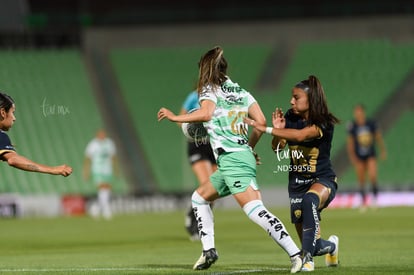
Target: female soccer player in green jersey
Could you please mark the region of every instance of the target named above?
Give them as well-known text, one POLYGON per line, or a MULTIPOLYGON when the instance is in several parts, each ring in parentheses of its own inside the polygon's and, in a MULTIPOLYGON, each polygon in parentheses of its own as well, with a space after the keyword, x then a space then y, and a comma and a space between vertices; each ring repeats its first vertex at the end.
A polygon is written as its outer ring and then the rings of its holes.
POLYGON ((199 232, 203 248, 203 252, 193 268, 197 270, 207 269, 219 258, 215 246, 213 215, 210 206, 211 202, 221 197, 232 195, 249 218, 263 228, 285 251, 291 258, 291 274, 300 271, 302 264, 299 249, 291 238, 281 220, 264 207, 256 180, 256 158, 253 150, 262 133, 254 128, 249 138, 246 124, 242 119, 249 116, 262 126, 266 124, 265 118, 259 105, 251 94, 232 81, 227 74, 227 62, 223 55, 222 47, 215 47, 203 55, 199 63, 199 77, 197 90, 199 95, 200 108, 192 113, 180 115, 176 115, 168 109, 162 107, 158 113, 158 121, 165 119, 175 122, 203 122, 208 131, 213 151, 217 159, 218 169, 210 178, 210 183, 199 186, 192 195, 192 206, 198 221, 199 232))

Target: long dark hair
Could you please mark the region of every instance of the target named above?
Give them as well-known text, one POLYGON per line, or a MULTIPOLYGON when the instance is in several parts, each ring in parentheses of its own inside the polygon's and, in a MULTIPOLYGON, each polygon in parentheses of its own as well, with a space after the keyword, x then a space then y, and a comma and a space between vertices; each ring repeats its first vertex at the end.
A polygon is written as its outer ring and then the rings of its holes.
POLYGON ((227 67, 228 65, 226 60, 223 55, 223 49, 219 45, 210 50, 202 56, 199 62, 199 77, 197 86, 197 90, 199 94, 202 92, 203 87, 208 86, 206 85, 218 86, 225 82, 227 78, 226 73, 227 75, 227 67))
POLYGON ((316 125, 320 127, 330 125, 336 124, 341 121, 329 111, 325 94, 322 86, 318 78, 314 75, 310 75, 307 79, 302 81, 295 85, 295 87, 303 89, 307 93, 308 97, 309 108, 308 125, 316 125))
POLYGON ((4 108, 7 113, 13 105, 14 104, 14 100, 8 95, 4 93, 0 92, 0 109, 3 108, 4 108))

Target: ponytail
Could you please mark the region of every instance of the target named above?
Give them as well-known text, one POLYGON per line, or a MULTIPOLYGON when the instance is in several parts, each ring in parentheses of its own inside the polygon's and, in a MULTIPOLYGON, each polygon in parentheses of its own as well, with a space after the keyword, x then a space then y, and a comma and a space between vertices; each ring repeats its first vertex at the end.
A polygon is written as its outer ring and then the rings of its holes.
POLYGON ((307 80, 304 80, 295 85, 295 87, 300 88, 305 91, 308 95, 309 109, 309 113, 308 124, 311 125, 313 124, 319 127, 324 127, 329 124, 331 125, 336 124, 341 121, 330 112, 327 105, 327 102, 324 90, 318 78, 314 75, 310 75, 307 80))
POLYGON ((199 94, 202 92, 203 88, 208 85, 214 86, 218 86, 222 84, 227 78, 227 62, 223 55, 223 50, 220 46, 216 46, 201 57, 199 64, 199 78, 197 86, 197 90, 199 94))

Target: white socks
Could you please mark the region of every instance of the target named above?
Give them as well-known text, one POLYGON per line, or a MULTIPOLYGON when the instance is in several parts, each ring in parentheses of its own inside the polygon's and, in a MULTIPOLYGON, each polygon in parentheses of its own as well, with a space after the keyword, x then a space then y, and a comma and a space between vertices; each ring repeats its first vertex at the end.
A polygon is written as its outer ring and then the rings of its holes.
MULTIPOLYGON (((254 200, 244 205, 243 210, 251 220, 262 227, 287 253, 290 257, 300 253, 300 250, 294 242, 288 233, 282 222, 275 216, 265 208, 261 200, 254 200)), ((208 250, 215 247, 214 236, 214 218, 210 207, 210 203, 200 196, 197 191, 194 191, 191 198, 192 200, 192 205, 198 224, 199 233, 203 248, 203 250, 208 250)))
POLYGON ((254 200, 249 202, 244 205, 243 209, 247 216, 254 222, 259 225, 271 236, 273 240, 277 242, 287 253, 290 256, 300 253, 300 250, 294 242, 288 233, 282 222, 275 216, 265 208, 261 200, 254 200))
POLYGON ((98 192, 98 201, 99 209, 104 218, 109 219, 111 219, 112 215, 112 212, 110 206, 110 198, 111 190, 109 189, 99 189, 98 192))
POLYGON ((210 203, 200 196, 197 191, 194 191, 191 198, 192 200, 192 206, 198 225, 199 233, 203 248, 203 250, 208 250, 215 247, 214 236, 214 221, 213 214, 210 207, 210 203))

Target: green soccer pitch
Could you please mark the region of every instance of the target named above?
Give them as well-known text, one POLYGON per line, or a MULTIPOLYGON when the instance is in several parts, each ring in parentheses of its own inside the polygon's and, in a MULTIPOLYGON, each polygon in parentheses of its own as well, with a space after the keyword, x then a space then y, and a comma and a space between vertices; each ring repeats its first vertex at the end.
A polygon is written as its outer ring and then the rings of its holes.
MULTIPOLYGON (((201 254, 201 244, 189 240, 184 228, 184 211, 115 216, 111 221, 97 220, 87 217, 70 217, 39 219, 2 219, 0 229, 0 274, 170 274, 289 274, 290 262, 286 254, 266 234, 263 230, 248 219, 241 210, 227 210, 214 208, 216 229, 216 246, 220 259, 207 271, 193 271, 192 266, 201 254)), ((335 268, 325 267, 323 257, 315 257, 315 274, 414 274, 414 229, 413 208, 404 207, 372 209, 362 214, 356 209, 328 209, 323 212, 322 229, 322 236, 326 238, 331 234, 337 234, 340 239, 340 265, 335 268)), ((276 208, 271 211, 282 219, 296 242, 298 240, 293 226, 289 221, 287 208, 276 208)))

